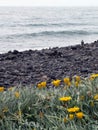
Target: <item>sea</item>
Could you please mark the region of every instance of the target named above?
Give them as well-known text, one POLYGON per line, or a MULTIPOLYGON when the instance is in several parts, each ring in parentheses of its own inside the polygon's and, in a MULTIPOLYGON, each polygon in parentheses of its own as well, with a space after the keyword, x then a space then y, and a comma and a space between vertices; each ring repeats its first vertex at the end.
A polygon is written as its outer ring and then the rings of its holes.
POLYGON ((34 50, 38 50, 48 48, 59 47, 63 47, 73 45, 80 44, 83 39, 85 43, 89 43, 98 40, 98 7, 0 7, 0 53, 5 53, 9 51, 17 50, 22 51, 31 49, 34 50))

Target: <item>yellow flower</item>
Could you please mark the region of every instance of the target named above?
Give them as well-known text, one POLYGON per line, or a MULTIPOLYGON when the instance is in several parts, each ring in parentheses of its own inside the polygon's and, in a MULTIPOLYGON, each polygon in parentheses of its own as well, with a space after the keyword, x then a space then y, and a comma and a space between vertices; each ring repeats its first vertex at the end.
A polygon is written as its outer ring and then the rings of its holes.
POLYGON ((18 116, 21 117, 22 115, 22 111, 20 109, 18 112, 18 116))
POLYGON ((80 100, 84 100, 84 96, 80 96, 79 98, 80 100))
POLYGON ((68 122, 67 121, 66 117, 65 119, 64 117, 64 123, 68 122))
POLYGON ((71 82, 68 82, 67 85, 68 86, 70 87, 71 86, 71 82))
POLYGON ((75 76, 75 78, 76 82, 80 82, 81 79, 80 76, 75 76))
POLYGON ((69 114, 69 118, 70 120, 74 119, 74 115, 73 114, 69 114))
POLYGON ((75 86, 78 87, 79 86, 79 82, 75 81, 75 86))
POLYGON ((44 87, 46 87, 46 82, 41 82, 41 85, 44 87))
POLYGON ((94 80, 97 76, 98 78, 98 74, 92 74, 89 79, 92 80, 94 80))
POLYGON ((40 83, 38 84, 37 85, 38 88, 42 88, 41 84, 40 83))
POLYGON ((68 77, 67 77, 65 78, 64 79, 64 83, 68 84, 66 83, 70 82, 70 78, 68 77))
POLYGON ((65 96, 67 97, 62 97, 58 99, 61 101, 68 101, 72 99, 70 96, 65 96))
POLYGON ((38 86, 36 87, 41 88, 45 88, 47 83, 46 82, 42 82, 36 85, 38 86))
POLYGON ((65 84, 68 86, 71 86, 70 78, 67 77, 63 79, 65 84))
POLYGON ((9 87, 8 90, 11 91, 13 90, 13 87, 9 87))
POLYGON ((52 83, 54 86, 58 87, 60 84, 61 80, 53 80, 52 83))
POLYGON ((80 80, 80 76, 75 76, 75 86, 78 87, 81 79, 80 80))
POLYGON ((98 95, 97 93, 94 97, 94 100, 98 100, 98 95))
POLYGON ((0 87, 0 92, 3 92, 4 91, 4 87, 0 87))
POLYGON ((92 100, 90 103, 91 108, 92 107, 94 107, 94 102, 92 100))
POLYGON ((76 112, 76 117, 80 119, 82 119, 84 115, 83 112, 78 112, 77 114, 76 112))
POLYGON ((14 93, 16 98, 19 98, 20 97, 20 93, 17 91, 14 93))
POLYGON ((71 113, 72 112, 76 112, 80 110, 80 108, 78 107, 72 107, 74 108, 70 108, 66 110, 71 113))

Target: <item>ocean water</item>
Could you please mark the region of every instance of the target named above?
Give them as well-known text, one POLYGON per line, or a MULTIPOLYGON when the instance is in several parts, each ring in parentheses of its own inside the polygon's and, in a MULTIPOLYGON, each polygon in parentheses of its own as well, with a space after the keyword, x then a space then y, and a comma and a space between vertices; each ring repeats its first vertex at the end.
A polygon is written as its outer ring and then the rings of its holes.
POLYGON ((94 42, 92 41, 98 40, 98 8, 96 7, 0 7, 0 53, 3 53, 14 50, 17 50, 21 51, 31 49, 33 50, 38 49, 53 47, 61 47, 71 45, 80 44, 82 39, 83 40, 87 43, 94 42))

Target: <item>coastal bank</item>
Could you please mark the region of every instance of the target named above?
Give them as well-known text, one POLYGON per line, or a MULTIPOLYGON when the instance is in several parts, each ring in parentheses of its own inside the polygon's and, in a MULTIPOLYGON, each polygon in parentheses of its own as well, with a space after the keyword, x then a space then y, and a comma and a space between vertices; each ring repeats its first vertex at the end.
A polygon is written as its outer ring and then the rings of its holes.
POLYGON ((94 41, 94 42, 88 44, 88 43, 65 47, 58 48, 58 47, 46 49, 38 50, 27 50, 22 52, 16 51, 18 50, 10 51, 9 52, 4 54, 0 54, 0 86, 8 87, 13 86, 20 85, 18 84, 26 85, 35 84, 41 81, 47 80, 47 82, 51 82, 49 81, 56 79, 61 79, 67 76, 73 77, 71 76, 77 75, 85 77, 87 77, 92 73, 98 73, 98 41, 94 41))

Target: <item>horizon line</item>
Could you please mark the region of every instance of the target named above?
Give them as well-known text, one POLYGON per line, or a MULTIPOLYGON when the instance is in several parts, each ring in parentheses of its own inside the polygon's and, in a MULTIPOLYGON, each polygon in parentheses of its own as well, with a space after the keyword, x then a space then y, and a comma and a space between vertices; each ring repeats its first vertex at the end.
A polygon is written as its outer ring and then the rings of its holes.
POLYGON ((95 5, 90 6, 92 5, 84 5, 86 6, 82 5, 83 6, 77 5, 68 5, 64 6, 64 5, 57 6, 53 5, 54 6, 48 5, 50 6, 46 5, 0 5, 0 7, 98 7, 98 5, 95 6, 95 5))

